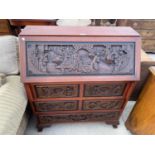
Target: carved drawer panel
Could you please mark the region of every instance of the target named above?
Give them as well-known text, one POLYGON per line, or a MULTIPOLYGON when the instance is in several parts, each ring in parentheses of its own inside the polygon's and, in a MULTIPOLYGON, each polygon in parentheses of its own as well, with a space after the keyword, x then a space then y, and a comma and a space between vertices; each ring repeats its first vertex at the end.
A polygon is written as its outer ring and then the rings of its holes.
POLYGON ((58 115, 52 116, 48 116, 40 115, 39 118, 40 123, 47 124, 49 124, 55 122, 66 122, 73 121, 71 122, 78 121, 100 121, 113 120, 118 119, 118 116, 119 112, 103 112, 101 113, 90 113, 76 114, 58 115))
POLYGON ((27 76, 49 76, 62 75, 60 76, 69 75, 135 75, 135 42, 60 42, 30 41, 26 41, 26 58, 27 68, 26 72, 27 76))
POLYGON ((35 102, 35 108, 37 112, 45 112, 60 111, 67 111, 74 110, 78 110, 78 101, 50 101, 48 102, 43 102, 45 103, 41 102, 35 102))
POLYGON ((35 86, 35 90, 37 98, 61 98, 78 97, 79 95, 79 87, 78 85, 68 84, 66 85, 37 85, 35 86))
POLYGON ((115 109, 120 109, 123 103, 123 100, 85 100, 87 101, 83 101, 83 110, 108 110, 112 109, 117 110, 115 109))
POLYGON ((86 97, 90 97, 95 96, 93 97, 112 96, 122 96, 126 85, 126 83, 115 83, 111 84, 86 84, 84 88, 84 96, 86 97))

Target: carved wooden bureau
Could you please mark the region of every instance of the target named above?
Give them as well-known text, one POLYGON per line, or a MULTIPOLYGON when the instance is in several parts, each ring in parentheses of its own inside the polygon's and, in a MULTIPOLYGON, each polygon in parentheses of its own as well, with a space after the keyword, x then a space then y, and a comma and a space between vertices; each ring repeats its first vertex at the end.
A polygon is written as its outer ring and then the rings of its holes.
POLYGON ((44 127, 56 122, 81 121, 103 121, 116 127, 119 122, 119 118, 123 110, 134 87, 135 83, 140 77, 140 37, 138 33, 131 28, 123 27, 73 27, 29 26, 22 30, 19 36, 20 42, 20 52, 21 74, 22 80, 25 85, 30 104, 34 114, 37 116, 37 127, 40 132, 44 127))

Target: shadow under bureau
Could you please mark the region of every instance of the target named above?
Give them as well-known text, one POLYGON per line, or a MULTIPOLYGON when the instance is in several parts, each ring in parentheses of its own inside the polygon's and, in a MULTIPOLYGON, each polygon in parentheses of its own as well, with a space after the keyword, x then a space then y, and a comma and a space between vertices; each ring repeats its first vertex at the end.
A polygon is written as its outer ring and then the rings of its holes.
POLYGON ((73 27, 29 26, 22 30, 19 36, 20 42, 20 52, 21 74, 22 80, 25 86, 26 90, 33 113, 37 116, 37 126, 39 131, 55 122, 94 121, 103 121, 116 127, 119 123, 119 118, 134 88, 135 83, 140 77, 140 35, 132 29, 127 27, 73 27))

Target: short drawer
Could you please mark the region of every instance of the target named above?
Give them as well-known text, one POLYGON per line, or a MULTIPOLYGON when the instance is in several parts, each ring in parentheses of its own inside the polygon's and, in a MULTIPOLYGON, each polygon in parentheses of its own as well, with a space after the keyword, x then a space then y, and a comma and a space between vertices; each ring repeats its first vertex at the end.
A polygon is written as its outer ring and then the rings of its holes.
POLYGON ((100 113, 83 113, 79 114, 81 113, 75 114, 69 114, 61 115, 63 114, 56 115, 52 115, 54 116, 48 115, 49 116, 42 115, 38 116, 40 123, 45 124, 49 124, 55 122, 68 122, 72 121, 70 122, 79 121, 105 121, 114 120, 118 119, 119 113, 120 112, 104 112, 100 113))
POLYGON ((35 85, 34 87, 37 99, 38 98, 63 98, 78 97, 79 95, 79 85, 67 84, 65 85, 35 85))
POLYGON ((109 83, 105 84, 85 84, 84 89, 84 96, 87 97, 104 97, 108 96, 106 97, 111 96, 122 96, 126 86, 126 83, 109 83))
POLYGON ((78 101, 50 101, 46 102, 36 102, 34 103, 36 112, 45 112, 60 111, 67 111, 74 110, 78 110, 78 101))
POLYGON ((120 109, 123 104, 123 100, 86 100, 82 102, 84 103, 83 104, 82 109, 85 110, 115 110, 120 109))

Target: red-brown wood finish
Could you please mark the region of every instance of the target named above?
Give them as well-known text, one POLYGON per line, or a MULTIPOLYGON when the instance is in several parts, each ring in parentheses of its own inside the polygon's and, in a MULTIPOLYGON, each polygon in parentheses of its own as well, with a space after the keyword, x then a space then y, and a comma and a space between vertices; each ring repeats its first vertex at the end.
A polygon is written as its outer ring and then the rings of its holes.
POLYGON ((21 77, 26 89, 33 113, 37 116, 37 126, 39 131, 55 122, 74 121, 103 121, 116 127, 119 123, 119 118, 130 96, 133 89, 134 89, 135 81, 138 81, 140 77, 140 51, 141 47, 139 34, 132 29, 125 27, 121 28, 97 27, 65 27, 33 26, 29 26, 22 30, 19 36, 20 44, 20 55, 21 73, 21 77), (33 42, 74 42, 72 43, 81 42, 98 43, 102 42, 107 43, 115 43, 124 42, 122 43, 135 42, 135 49, 133 64, 135 64, 134 69, 135 73, 128 75, 124 74, 120 75, 113 75, 110 73, 107 75, 101 75, 97 74, 93 75, 67 75, 55 76, 48 74, 45 76, 41 75, 29 76, 27 73, 28 65, 27 58, 26 41, 33 42))

